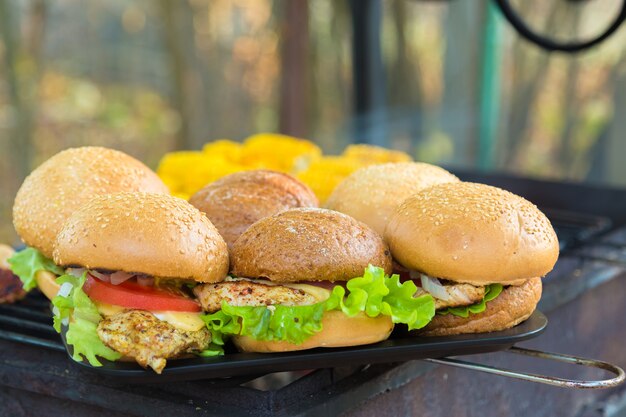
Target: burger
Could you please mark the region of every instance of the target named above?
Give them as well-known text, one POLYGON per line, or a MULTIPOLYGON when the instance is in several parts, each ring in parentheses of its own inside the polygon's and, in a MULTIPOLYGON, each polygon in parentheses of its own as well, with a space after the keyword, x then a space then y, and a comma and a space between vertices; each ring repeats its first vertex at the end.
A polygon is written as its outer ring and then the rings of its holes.
POLYGON ((5 303, 13 303, 23 298, 26 294, 18 277, 13 274, 7 261, 14 254, 14 250, 10 247, 0 243, 0 304, 5 303))
POLYGON ((98 358, 114 360, 126 357, 161 374, 167 360, 189 354, 210 355, 220 353, 211 346, 211 335, 200 316, 202 310, 190 291, 198 283, 214 283, 222 281, 228 272, 228 256, 226 244, 210 221, 200 212, 184 200, 164 194, 138 193, 127 192, 95 197, 70 216, 56 238, 53 253, 54 262, 65 270, 65 274, 57 279, 60 289, 53 300, 55 328, 59 331, 66 325, 65 337, 68 345, 72 346, 74 359, 80 361, 84 357, 93 366, 102 365, 98 358))
POLYGON ((349 215, 365 223, 381 235, 384 233, 387 222, 399 204, 409 197, 425 188, 442 183, 459 182, 458 178, 444 169, 427 163, 411 162, 401 162, 367 166, 356 171, 339 183, 330 196, 326 203, 326 207, 349 215))
POLYGON ((559 247, 557 237, 547 217, 535 206, 523 198, 501 189, 483 184, 457 182, 433 186, 410 197, 398 207, 386 227, 385 236, 395 260, 410 271, 410 278, 420 286, 416 295, 429 294, 434 297, 437 313, 431 322, 419 332, 423 335, 433 336, 498 331, 512 327, 528 318, 535 309, 541 295, 542 287, 541 279, 553 268, 558 257, 559 247))
POLYGON ((412 282, 400 283, 398 275, 390 276, 391 260, 389 251, 381 236, 364 224, 346 215, 329 210, 313 208, 299 208, 289 210, 261 219, 248 228, 234 243, 231 252, 231 275, 222 283, 197 285, 193 290, 206 313, 204 319, 210 330, 221 337, 229 336, 241 351, 256 352, 292 351, 320 347, 335 347, 359 345, 378 342, 387 338, 396 323, 405 323, 411 328, 421 328, 434 316, 434 302, 430 295, 413 298, 416 288, 412 282))
POLYGON ((208 185, 199 191, 190 198, 190 203, 206 214, 224 238, 230 248, 238 237, 251 225, 262 218, 293 208, 304 207, 317 207, 318 201, 314 193, 309 187, 290 175, 269 170, 251 170, 228 175, 208 185))
POLYGON ((99 147, 81 147, 67 149, 53 156, 37 168, 25 179, 16 196, 13 208, 13 224, 18 234, 27 247, 9 259, 12 271, 21 279, 25 292, 37 287, 51 300, 59 289, 54 280, 64 272, 51 261, 55 238, 70 215, 95 196, 126 191, 141 191, 153 193, 168 194, 168 189, 152 170, 139 161, 124 153, 111 149, 99 147))

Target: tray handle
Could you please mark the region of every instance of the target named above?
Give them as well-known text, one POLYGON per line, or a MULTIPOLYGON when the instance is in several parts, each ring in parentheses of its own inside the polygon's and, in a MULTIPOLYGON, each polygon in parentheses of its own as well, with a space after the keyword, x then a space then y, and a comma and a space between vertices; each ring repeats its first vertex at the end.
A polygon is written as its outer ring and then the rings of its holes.
POLYGON ((429 359, 424 360, 440 364, 489 373, 512 378, 556 386, 565 388, 588 389, 594 389, 614 387, 624 382, 625 374, 623 369, 615 365, 606 362, 557 353, 553 353, 530 349, 513 346, 504 352, 524 355, 546 359, 572 364, 602 369, 612 373, 616 376, 610 379, 596 380, 578 380, 566 379, 536 374, 519 372, 461 360, 449 358, 429 359))

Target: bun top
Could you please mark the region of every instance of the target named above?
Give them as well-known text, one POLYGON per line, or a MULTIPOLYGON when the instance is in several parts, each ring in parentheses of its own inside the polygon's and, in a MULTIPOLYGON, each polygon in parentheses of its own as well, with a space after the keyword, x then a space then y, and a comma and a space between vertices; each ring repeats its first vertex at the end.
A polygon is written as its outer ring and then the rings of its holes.
POLYGON ((533 204, 521 197, 501 189, 486 185, 460 182, 438 185, 424 190, 403 202, 395 212, 386 228, 385 237, 390 246, 394 258, 405 267, 422 272, 433 277, 480 285, 492 283, 519 284, 531 278, 543 276, 552 269, 558 257, 559 247, 557 237, 547 217, 533 204))
POLYGON ((170 192, 157 175, 141 162, 126 154, 115 150, 99 147, 79 147, 65 150, 53 156, 33 171, 24 181, 16 196, 13 208, 13 223, 18 234, 26 244, 39 250, 44 256, 51 258, 55 239, 63 224, 70 215, 94 196, 125 191, 141 191, 166 194, 170 192))
POLYGON ((184 200, 169 195, 142 193, 119 193, 96 197, 82 207, 70 217, 56 239, 53 256, 55 263, 65 266, 75 265, 87 268, 140 273, 160 277, 191 279, 202 282, 218 282, 224 279, 228 271, 228 257, 226 244, 210 221, 200 212, 184 200))
POLYGON ((346 281, 352 278, 362 276, 365 268, 370 264, 381 267, 387 272, 391 272, 391 259, 389 251, 381 236, 362 223, 346 215, 329 210, 310 208, 300 208, 286 211, 260 220, 248 228, 234 244, 231 253, 231 271, 238 276, 252 278, 261 277, 280 282, 315 281, 346 281))
POLYGON ((268 170, 254 170, 235 173, 224 177, 208 185, 199 191, 190 198, 190 203, 206 214, 216 227, 227 243, 230 248, 237 238, 253 223, 263 218, 292 208, 305 207, 315 207, 319 204, 316 196, 310 188, 290 175, 268 170))
POLYGON ((337 186, 327 201, 326 206, 331 209, 347 214, 367 224, 382 235, 385 230, 386 225, 397 206, 407 198, 425 188, 441 183, 458 182, 458 178, 442 168, 425 163, 413 162, 403 162, 368 166, 355 171, 337 186))

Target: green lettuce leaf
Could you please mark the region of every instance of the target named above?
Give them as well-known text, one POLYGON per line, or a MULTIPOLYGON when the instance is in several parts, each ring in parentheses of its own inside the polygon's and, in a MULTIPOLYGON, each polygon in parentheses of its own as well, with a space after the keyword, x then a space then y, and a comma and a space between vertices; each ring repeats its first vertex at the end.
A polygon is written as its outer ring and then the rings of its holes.
POLYGON ((360 312, 364 312, 370 317, 376 317, 381 314, 391 317, 394 323, 408 324, 409 330, 418 329, 425 326, 435 314, 434 299, 429 295, 423 295, 419 297, 412 297, 418 289, 412 281, 401 283, 399 275, 387 276, 382 268, 369 265, 365 270, 363 277, 354 278, 348 281, 346 286, 349 293, 341 286, 334 287, 330 297, 326 302, 326 310, 340 310, 348 316, 353 316, 360 312))
POLYGON ((97 325, 102 318, 97 308, 82 289, 84 283, 86 279, 86 272, 80 277, 69 275, 63 275, 55 281, 62 286, 67 283, 72 286, 67 296, 58 295, 52 300, 54 315, 54 327, 57 332, 61 332, 61 327, 64 322, 69 326, 65 336, 68 344, 73 346, 73 360, 82 361, 83 356, 93 366, 103 366, 98 357, 113 361, 120 358, 121 354, 107 347, 99 338, 97 332, 97 325))
POLYGON ((223 346, 223 342, 222 344, 210 343, 207 349, 203 350, 195 354, 198 356, 203 357, 210 357, 219 356, 224 354, 223 346))
POLYGON ((477 314, 485 311, 486 307, 486 303, 496 298, 502 291, 504 287, 500 284, 491 284, 486 286, 485 290, 485 294, 483 298, 480 302, 467 306, 455 307, 451 307, 438 311, 437 310, 437 314, 443 315, 452 314, 459 317, 467 318, 470 313, 477 314))
POLYGON ((64 274, 63 269, 58 266, 51 260, 47 258, 36 249, 31 247, 29 247, 15 254, 7 260, 11 267, 12 272, 19 277, 22 282, 24 291, 29 291, 37 286, 35 276, 38 271, 45 270, 53 273, 56 275, 60 275, 64 274))
POLYGON ((398 275, 386 276, 384 270, 370 265, 366 268, 363 276, 354 278, 348 281, 345 288, 341 286, 335 286, 326 301, 310 305, 300 306, 232 306, 224 301, 220 311, 202 316, 212 335, 212 342, 222 346, 225 338, 235 334, 249 336, 257 340, 284 341, 300 344, 317 332, 322 331, 322 320, 324 311, 339 310, 350 317, 362 312, 371 317, 376 317, 382 314, 390 317, 394 323, 403 323, 408 325, 411 330, 425 326, 435 314, 434 299, 429 295, 413 298, 417 288, 411 281, 400 283, 398 275))
POLYGON ((299 344, 322 329, 321 321, 324 311, 324 303, 319 303, 303 306, 285 306, 281 305, 271 306, 232 306, 223 301, 221 310, 213 314, 203 315, 203 319, 211 332, 213 344, 224 344, 224 335, 247 335, 257 340, 280 341, 285 340, 299 344))

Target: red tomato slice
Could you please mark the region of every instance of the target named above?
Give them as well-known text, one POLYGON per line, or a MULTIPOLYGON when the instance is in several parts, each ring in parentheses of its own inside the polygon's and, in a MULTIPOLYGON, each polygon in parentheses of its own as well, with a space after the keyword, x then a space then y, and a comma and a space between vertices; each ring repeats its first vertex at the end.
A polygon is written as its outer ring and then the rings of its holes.
POLYGON ((133 283, 124 283, 119 285, 115 285, 101 281, 89 275, 83 287, 84 292, 92 299, 97 301, 129 308, 156 311, 174 311, 197 312, 201 312, 201 307, 196 301, 164 291, 155 288, 143 286, 133 283))

